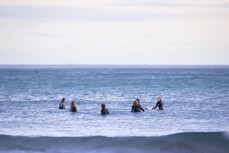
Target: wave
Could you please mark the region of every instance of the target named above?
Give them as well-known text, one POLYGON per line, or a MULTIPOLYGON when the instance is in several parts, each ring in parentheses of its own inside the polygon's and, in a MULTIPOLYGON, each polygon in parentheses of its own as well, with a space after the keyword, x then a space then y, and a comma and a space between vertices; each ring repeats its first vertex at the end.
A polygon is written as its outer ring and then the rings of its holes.
POLYGON ((3 153, 20 152, 43 153, 70 153, 74 152, 95 153, 136 153, 140 152, 149 153, 228 153, 229 147, 229 137, 228 133, 220 132, 197 132, 195 133, 183 133, 164 136, 156 137, 104 137, 100 136, 88 137, 30 137, 20 136, 0 135, 0 152, 3 153))

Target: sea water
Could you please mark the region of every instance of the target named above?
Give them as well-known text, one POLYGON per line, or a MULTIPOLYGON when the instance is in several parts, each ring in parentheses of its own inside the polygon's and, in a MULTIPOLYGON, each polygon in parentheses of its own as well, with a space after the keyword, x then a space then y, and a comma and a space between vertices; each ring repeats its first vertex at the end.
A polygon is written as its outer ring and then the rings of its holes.
POLYGON ((78 152, 112 152, 187 152, 187 150, 191 152, 227 152, 229 149, 228 145, 229 117, 229 66, 95 66, 71 66, 0 66, 0 152, 78 152), (137 113, 131 113, 131 106, 136 98, 140 98, 140 103, 143 108, 147 108, 145 112, 137 113), (156 100, 157 96, 161 96, 164 106, 164 110, 152 109, 156 104, 156 100), (104 116, 100 116, 101 104, 105 103, 111 115, 104 116), (64 96, 67 100, 66 105, 67 110, 62 110, 58 109, 59 103, 64 96), (71 101, 76 101, 77 113, 73 113, 68 111, 71 101))

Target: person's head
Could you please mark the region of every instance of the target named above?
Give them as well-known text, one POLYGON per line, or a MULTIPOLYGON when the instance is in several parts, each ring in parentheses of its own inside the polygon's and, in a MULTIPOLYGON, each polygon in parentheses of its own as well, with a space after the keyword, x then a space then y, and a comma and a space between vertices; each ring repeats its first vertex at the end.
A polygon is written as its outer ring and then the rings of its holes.
POLYGON ((159 95, 157 98, 157 101, 161 101, 161 97, 159 95))
POLYGON ((105 109, 105 104, 103 104, 105 103, 101 104, 101 108, 104 109, 105 109))
POLYGON ((71 107, 75 107, 76 106, 76 102, 74 101, 71 102, 71 107))
POLYGON ((62 101, 60 102, 65 102, 66 100, 66 98, 62 98, 62 101))
POLYGON ((137 100, 139 106, 140 102, 140 101, 137 97, 136 102, 137 100))
POLYGON ((136 99, 133 103, 133 106, 138 106, 139 104, 139 103, 136 99))

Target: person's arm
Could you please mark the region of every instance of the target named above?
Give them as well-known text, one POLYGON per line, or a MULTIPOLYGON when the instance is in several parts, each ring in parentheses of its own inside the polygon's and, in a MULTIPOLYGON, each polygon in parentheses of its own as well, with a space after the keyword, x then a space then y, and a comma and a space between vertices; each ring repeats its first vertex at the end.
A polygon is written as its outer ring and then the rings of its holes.
POLYGON ((151 109, 153 109, 157 108, 158 104, 158 101, 156 105, 154 108, 151 109))
POLYGON ((108 108, 107 110, 107 114, 109 114, 108 108))
POLYGON ((134 110, 134 107, 132 105, 132 109, 131 112, 135 111, 134 110))
POLYGON ((140 109, 143 111, 146 111, 141 107, 140 105, 140 109))

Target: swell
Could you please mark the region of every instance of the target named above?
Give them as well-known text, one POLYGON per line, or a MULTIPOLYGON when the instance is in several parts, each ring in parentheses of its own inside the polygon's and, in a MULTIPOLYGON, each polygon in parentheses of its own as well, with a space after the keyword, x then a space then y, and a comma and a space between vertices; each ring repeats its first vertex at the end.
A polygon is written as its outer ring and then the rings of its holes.
POLYGON ((229 138, 227 134, 222 132, 197 132, 195 133, 182 133, 165 136, 155 137, 103 137, 99 136, 89 137, 28 137, 20 136, 0 135, 0 152, 26 152, 37 153, 44 152, 51 153, 55 152, 56 153, 60 152, 67 153, 74 152, 103 153, 107 152, 116 153, 114 152, 123 153, 132 153, 136 152, 155 153, 215 153, 224 153, 228 152, 229 148, 229 138))

